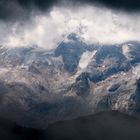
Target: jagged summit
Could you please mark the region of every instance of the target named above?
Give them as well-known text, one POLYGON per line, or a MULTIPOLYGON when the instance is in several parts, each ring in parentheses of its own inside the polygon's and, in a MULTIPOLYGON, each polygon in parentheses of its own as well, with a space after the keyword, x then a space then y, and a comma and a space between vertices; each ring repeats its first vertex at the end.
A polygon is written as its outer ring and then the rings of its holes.
POLYGON ((0 47, 0 101, 1 99, 0 108, 0 112, 5 116, 9 116, 9 119, 15 120, 16 122, 25 126, 40 128, 47 127, 48 124, 61 120, 71 119, 98 112, 108 110, 116 110, 135 115, 139 115, 139 108, 137 92, 139 88, 138 83, 140 63, 140 54, 139 56, 140 43, 136 42, 128 42, 120 44, 108 45, 100 45, 87 43, 74 33, 67 35, 67 39, 62 41, 57 48, 50 50, 38 47, 16 47, 14 48, 0 47))

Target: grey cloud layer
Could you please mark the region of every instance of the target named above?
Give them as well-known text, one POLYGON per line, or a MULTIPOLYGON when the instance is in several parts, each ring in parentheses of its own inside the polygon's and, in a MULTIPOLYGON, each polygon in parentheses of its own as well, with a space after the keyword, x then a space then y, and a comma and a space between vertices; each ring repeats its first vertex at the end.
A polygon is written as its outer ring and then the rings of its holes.
POLYGON ((48 49, 51 49, 58 46, 59 43, 70 33, 74 32, 80 36, 85 42, 94 43, 100 43, 104 44, 104 43, 108 44, 121 43, 126 41, 135 40, 140 41, 140 27, 139 29, 140 22, 140 18, 139 14, 129 14, 122 12, 117 12, 113 10, 105 8, 101 8, 94 6, 90 6, 79 6, 78 8, 68 7, 70 8, 62 7, 54 7, 48 12, 41 14, 37 14, 33 16, 28 22, 21 22, 23 23, 16 22, 10 25, 10 24, 0 23, 0 32, 2 33, 0 36, 0 44, 12 47, 19 46, 25 46, 36 45, 40 47, 44 47, 48 49))
POLYGON ((32 13, 33 9, 37 9, 41 11, 47 10, 51 8, 53 6, 55 6, 61 3, 62 4, 68 5, 71 3, 73 3, 73 5, 78 5, 79 3, 82 5, 89 3, 94 5, 96 4, 108 6, 112 8, 124 10, 129 11, 136 11, 140 10, 140 1, 138 0, 102 0, 66 0, 11 0, 1 0, 0 3, 0 19, 3 20, 9 20, 20 19, 25 18, 25 19, 32 13))

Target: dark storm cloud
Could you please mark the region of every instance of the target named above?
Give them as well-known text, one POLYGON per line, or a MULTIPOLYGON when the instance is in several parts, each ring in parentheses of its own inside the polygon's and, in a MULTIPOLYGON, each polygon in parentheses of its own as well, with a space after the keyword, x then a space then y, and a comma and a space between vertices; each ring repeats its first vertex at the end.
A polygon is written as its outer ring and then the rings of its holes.
MULTIPOLYGON (((17 19, 21 18, 21 19, 29 17, 31 12, 32 12, 34 8, 38 8, 37 9, 42 11, 43 10, 47 10, 53 6, 54 4, 56 5, 58 3, 58 0, 0 0, 0 19, 3 20, 8 20, 17 19)), ((61 0, 59 1, 60 2, 61 0)))
POLYGON ((30 6, 34 5, 40 9, 43 9, 41 10, 46 9, 50 7, 54 4, 59 3, 57 2, 61 0, 18 0, 19 4, 25 7, 32 7, 30 6))
POLYGON ((99 4, 103 4, 107 6, 109 6, 113 8, 119 8, 127 10, 140 10, 140 1, 138 0, 18 0, 19 3, 24 6, 31 6, 33 4, 40 8, 41 9, 43 9, 48 8, 54 4, 55 4, 61 1, 66 2, 64 3, 71 1, 74 3, 77 3, 75 2, 79 1, 86 3, 88 2, 90 3, 97 4, 95 3, 99 4))
POLYGON ((140 10, 140 1, 138 0, 18 0, 19 3, 23 6, 31 6, 33 4, 40 8, 40 9, 44 9, 48 8, 54 4, 61 2, 65 2, 66 3, 70 1, 74 2, 72 3, 77 3, 78 1, 86 3, 101 4, 103 4, 110 7, 118 9, 132 10, 136 11, 134 10, 140 10))
POLYGON ((128 11, 139 11, 140 9, 140 1, 138 0, 0 0, 0 19, 5 20, 22 18, 27 18, 30 14, 34 8, 36 8, 42 11, 47 10, 53 6, 54 5, 56 5, 60 3, 62 4, 63 3, 66 5, 70 4, 71 1, 74 5, 75 5, 79 3, 79 1, 81 5, 82 5, 86 3, 97 4, 106 6, 117 9, 122 9, 128 11))
POLYGON ((117 9, 120 9, 128 11, 136 11, 140 10, 140 1, 138 0, 79 0, 82 2, 86 2, 98 4, 102 4, 109 7, 117 9))
POLYGON ((26 10, 15 0, 0 0, 0 20, 9 20, 22 18, 22 19, 28 16, 27 12, 28 13, 29 13, 29 9, 26 9, 26 10))

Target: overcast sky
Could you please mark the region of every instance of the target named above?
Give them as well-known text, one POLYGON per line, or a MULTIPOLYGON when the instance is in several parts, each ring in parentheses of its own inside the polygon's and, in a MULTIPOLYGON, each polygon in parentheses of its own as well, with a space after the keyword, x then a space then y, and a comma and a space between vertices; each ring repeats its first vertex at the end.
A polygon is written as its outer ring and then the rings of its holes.
POLYGON ((55 5, 64 4, 64 2, 67 6, 69 2, 74 3, 74 5, 78 5, 80 3, 82 5, 84 5, 86 3, 95 5, 96 4, 108 7, 115 9, 128 11, 131 12, 135 12, 140 10, 140 1, 138 0, 1 0, 0 3, 0 18, 2 19, 15 18, 13 17, 17 18, 17 16, 21 16, 23 14, 23 10, 24 8, 24 12, 27 13, 31 12, 35 7, 43 11, 48 9, 55 5))

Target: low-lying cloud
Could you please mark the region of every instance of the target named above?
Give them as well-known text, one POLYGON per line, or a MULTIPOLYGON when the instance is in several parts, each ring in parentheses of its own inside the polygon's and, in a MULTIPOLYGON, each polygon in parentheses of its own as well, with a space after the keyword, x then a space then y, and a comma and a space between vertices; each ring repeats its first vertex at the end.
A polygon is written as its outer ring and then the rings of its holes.
POLYGON ((68 7, 60 6, 54 6, 47 12, 40 12, 39 10, 33 11, 30 15, 30 19, 21 21, 19 20, 12 22, 0 21, 0 44, 5 46, 14 47, 36 45, 47 49, 51 49, 57 47, 60 42, 64 40, 69 34, 73 32, 78 34, 82 39, 84 41, 91 44, 94 43, 109 44, 120 43, 131 40, 135 40, 140 41, 140 18, 139 13, 133 13, 129 14, 123 11, 118 11, 103 7, 99 7, 86 5, 83 6, 81 5, 74 7, 69 5, 68 7))

